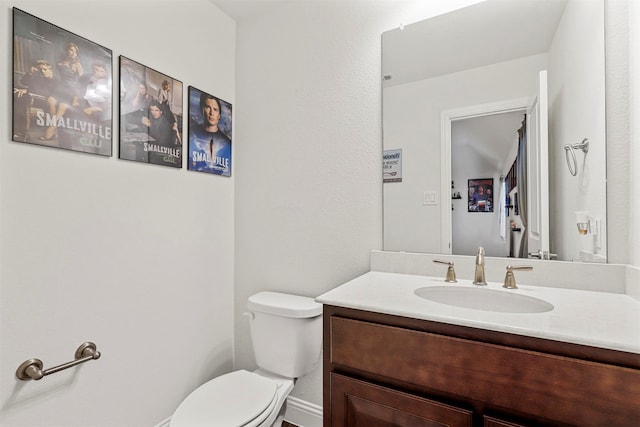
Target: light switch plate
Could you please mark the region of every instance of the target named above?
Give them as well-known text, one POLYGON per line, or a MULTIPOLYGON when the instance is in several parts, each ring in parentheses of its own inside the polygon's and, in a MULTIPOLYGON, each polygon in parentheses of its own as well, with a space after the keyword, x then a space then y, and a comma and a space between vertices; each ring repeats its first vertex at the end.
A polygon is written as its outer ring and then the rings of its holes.
POLYGON ((438 193, 435 191, 425 191, 423 194, 423 205, 438 205, 438 193))

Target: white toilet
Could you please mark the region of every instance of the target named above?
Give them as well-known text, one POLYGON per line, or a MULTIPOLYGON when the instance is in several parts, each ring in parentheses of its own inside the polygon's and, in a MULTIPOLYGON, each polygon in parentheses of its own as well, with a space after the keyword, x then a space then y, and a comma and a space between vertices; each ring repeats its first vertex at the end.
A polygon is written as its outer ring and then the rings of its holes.
POLYGON ((311 298, 272 292, 259 292, 248 299, 249 316, 252 341, 258 369, 253 372, 238 370, 210 380, 192 392, 178 407, 170 421, 170 427, 255 427, 266 427, 274 424, 288 395, 293 388, 295 379, 311 372, 319 364, 322 338, 322 305, 317 303, 311 298))

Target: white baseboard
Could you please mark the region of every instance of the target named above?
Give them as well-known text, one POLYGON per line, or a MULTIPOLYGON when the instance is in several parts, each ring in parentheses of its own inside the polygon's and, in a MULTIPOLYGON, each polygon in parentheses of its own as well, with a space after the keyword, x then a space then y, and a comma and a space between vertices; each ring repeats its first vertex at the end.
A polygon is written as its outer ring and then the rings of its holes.
POLYGON ((284 420, 301 427, 322 427, 323 423, 323 411, 321 406, 311 403, 295 397, 289 396, 287 399, 287 405, 284 420))
POLYGON ((172 417, 168 417, 168 418, 162 421, 153 427, 169 427, 171 418, 172 417))

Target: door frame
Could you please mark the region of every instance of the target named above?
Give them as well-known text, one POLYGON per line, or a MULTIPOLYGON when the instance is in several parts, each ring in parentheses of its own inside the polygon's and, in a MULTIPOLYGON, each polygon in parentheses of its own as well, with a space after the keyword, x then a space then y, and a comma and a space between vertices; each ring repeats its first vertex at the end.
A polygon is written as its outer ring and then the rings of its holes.
POLYGON ((446 110, 441 111, 441 218, 441 254, 452 254, 452 222, 450 197, 451 189, 451 130, 452 122, 458 120, 489 115, 511 112, 521 110, 527 111, 535 100, 535 97, 526 97, 446 110))

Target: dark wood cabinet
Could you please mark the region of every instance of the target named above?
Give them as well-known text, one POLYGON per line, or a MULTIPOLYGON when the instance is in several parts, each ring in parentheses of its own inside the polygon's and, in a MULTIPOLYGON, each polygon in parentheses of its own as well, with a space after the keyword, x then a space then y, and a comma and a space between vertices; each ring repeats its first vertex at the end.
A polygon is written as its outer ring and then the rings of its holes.
POLYGON ((324 307, 324 426, 472 426, 499 427, 530 426, 640 426, 640 355, 465 327, 331 306, 324 307))
POLYGON ((330 378, 333 403, 330 425, 336 426, 373 427, 436 427, 440 426, 463 427, 470 427, 472 423, 472 415, 471 411, 444 404, 417 396, 338 374, 332 373, 330 378))
POLYGON ((493 417, 488 416, 484 416, 483 418, 484 422, 483 427, 523 427, 526 425, 522 424, 501 420, 493 417))

